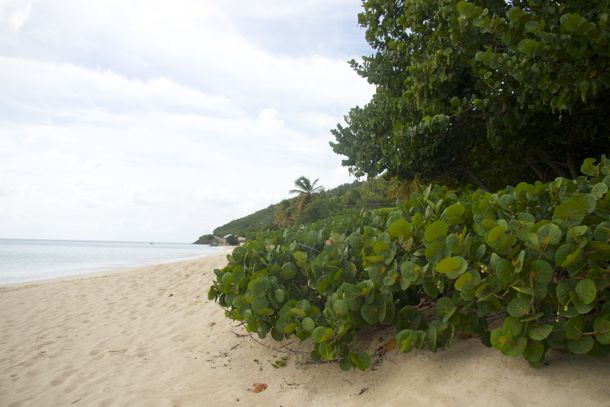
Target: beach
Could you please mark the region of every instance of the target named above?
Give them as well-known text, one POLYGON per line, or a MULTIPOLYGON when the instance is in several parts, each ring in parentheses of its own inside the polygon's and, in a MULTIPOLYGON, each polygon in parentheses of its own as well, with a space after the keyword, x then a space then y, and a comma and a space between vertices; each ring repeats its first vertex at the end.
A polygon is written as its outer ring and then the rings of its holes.
MULTIPOLYGON (((392 350, 379 357, 375 370, 342 372, 337 364, 312 364, 305 355, 311 344, 291 340, 281 343, 248 335, 242 326, 224 317, 224 309, 207 299, 207 290, 214 276, 212 270, 226 264, 226 252, 194 260, 135 268, 125 271, 59 280, 0 287, 0 406, 227 406, 358 406, 362 405, 395 406, 610 406, 610 360, 576 356, 556 351, 548 352, 548 365, 538 369, 530 368, 524 360, 510 358, 483 346, 478 339, 458 339, 449 350, 433 353, 425 351, 404 355, 392 350)), ((391 331, 371 331, 358 341, 360 345, 372 351, 390 340, 391 331)))

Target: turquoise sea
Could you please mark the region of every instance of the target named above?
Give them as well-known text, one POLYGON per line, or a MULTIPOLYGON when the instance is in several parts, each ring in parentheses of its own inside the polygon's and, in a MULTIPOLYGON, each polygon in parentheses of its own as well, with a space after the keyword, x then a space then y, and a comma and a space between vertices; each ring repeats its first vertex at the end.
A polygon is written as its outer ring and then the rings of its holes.
POLYGON ((200 257, 217 253, 224 248, 182 243, 133 242, 89 241, 51 240, 0 239, 0 284, 7 284, 81 275, 101 271, 108 271, 125 267, 170 262, 200 257))

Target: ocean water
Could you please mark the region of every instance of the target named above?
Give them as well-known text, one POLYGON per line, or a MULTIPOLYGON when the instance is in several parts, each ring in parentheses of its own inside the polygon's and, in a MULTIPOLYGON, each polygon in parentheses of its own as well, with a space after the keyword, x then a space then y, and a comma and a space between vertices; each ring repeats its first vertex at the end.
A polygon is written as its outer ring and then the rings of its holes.
POLYGON ((169 262, 201 257, 217 253, 224 248, 181 243, 83 241, 6 239, 0 239, 0 284, 7 284, 81 275, 101 271, 108 271, 125 267, 169 262))

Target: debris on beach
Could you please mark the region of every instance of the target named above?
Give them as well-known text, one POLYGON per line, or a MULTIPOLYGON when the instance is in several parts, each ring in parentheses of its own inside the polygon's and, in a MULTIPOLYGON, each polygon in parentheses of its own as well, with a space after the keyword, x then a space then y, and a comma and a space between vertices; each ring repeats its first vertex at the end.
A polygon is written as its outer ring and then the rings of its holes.
POLYGON ((254 383, 250 391, 254 393, 259 393, 267 389, 268 385, 264 383, 254 383))

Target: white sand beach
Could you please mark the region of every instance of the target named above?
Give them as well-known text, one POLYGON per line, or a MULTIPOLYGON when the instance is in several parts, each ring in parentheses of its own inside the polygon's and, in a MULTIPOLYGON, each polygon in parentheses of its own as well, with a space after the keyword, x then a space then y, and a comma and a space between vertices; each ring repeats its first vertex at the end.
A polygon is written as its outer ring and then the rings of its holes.
MULTIPOLYGON (((207 300, 207 289, 213 278, 213 270, 227 262, 224 254, 191 261, 138 268, 126 271, 65 280, 0 287, 0 406, 173 406, 362 406, 610 406, 610 361, 550 352, 548 366, 533 370, 522 359, 511 359, 483 346, 478 339, 457 340, 450 350, 434 353, 399 354, 394 350, 384 356, 376 370, 343 373, 336 364, 306 364, 300 353, 309 346, 292 341, 280 345, 269 339, 254 341, 243 329, 224 317, 224 311, 216 304, 207 300), (259 394, 251 391, 255 383, 267 384, 267 388, 259 394), (277 368, 271 364, 285 357, 286 366, 277 368)), ((373 349, 387 340, 387 333, 376 332, 369 335, 369 349, 373 349)))

